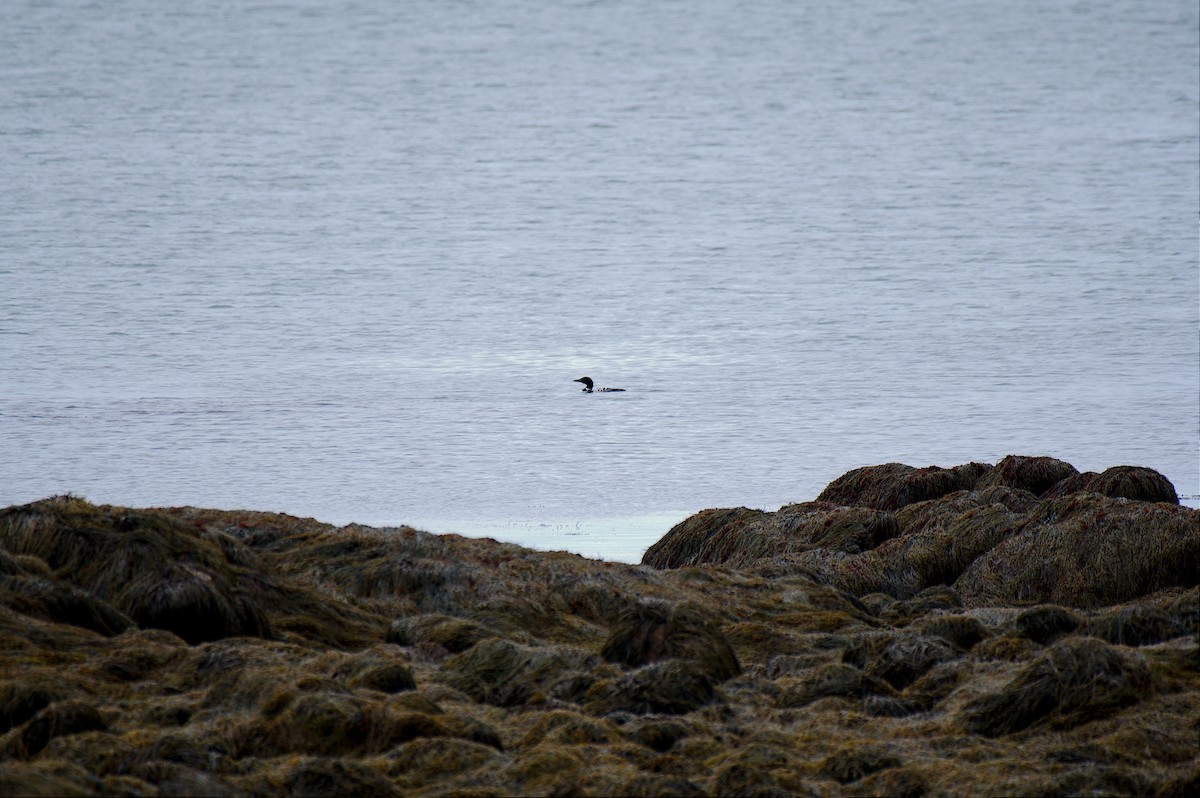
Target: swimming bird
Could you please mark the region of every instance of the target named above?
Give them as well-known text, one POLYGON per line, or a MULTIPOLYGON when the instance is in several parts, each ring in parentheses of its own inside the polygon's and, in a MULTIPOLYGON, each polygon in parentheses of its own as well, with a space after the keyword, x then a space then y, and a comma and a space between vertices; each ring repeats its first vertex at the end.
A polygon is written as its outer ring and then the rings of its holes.
POLYGON ((584 376, 573 381, 579 382, 584 384, 583 392, 624 392, 626 389, 616 388, 604 388, 594 389, 593 386, 594 385, 593 380, 589 377, 584 376))

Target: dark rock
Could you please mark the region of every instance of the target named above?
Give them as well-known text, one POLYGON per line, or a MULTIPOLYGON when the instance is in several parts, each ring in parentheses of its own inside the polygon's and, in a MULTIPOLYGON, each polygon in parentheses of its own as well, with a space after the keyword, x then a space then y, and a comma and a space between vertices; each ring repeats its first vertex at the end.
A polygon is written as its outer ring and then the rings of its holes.
POLYGON ((658 601, 645 601, 632 606, 619 618, 601 651, 603 659, 629 667, 637 667, 666 659, 686 659, 692 661, 718 683, 738 675, 741 671, 737 656, 721 631, 716 617, 696 605, 685 603, 680 604, 658 601))
POLYGON ((1080 473, 1070 464, 1052 457, 1040 456, 1025 456, 1009 455, 1004 458, 990 471, 981 477, 975 486, 976 491, 996 486, 1001 486, 1028 491, 1039 497, 1050 488, 1062 480, 1080 473))
POLYGON ((855 469, 843 475, 827 486, 816 500, 848 506, 867 507, 883 511, 894 511, 911 504, 936 498, 961 490, 971 490, 991 466, 979 463, 970 463, 946 469, 934 466, 918 469, 898 462, 855 469))
POLYGON ((1102 641, 1085 637, 1070 637, 1058 643, 1026 667, 1011 681, 997 692, 984 695, 967 704, 960 712, 959 719, 968 731, 994 737, 1019 731, 1045 721, 1056 728, 1070 728, 1086 721, 1105 717, 1147 696, 1151 687, 1150 670, 1146 662, 1135 655, 1126 654, 1102 641))

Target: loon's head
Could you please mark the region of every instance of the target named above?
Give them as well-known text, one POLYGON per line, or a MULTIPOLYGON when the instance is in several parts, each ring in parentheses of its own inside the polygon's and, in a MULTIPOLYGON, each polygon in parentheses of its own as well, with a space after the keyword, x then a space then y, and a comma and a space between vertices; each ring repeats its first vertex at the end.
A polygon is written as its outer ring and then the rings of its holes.
POLYGON ((582 390, 585 392, 592 392, 594 384, 592 378, 584 376, 573 381, 583 383, 584 387, 582 390))

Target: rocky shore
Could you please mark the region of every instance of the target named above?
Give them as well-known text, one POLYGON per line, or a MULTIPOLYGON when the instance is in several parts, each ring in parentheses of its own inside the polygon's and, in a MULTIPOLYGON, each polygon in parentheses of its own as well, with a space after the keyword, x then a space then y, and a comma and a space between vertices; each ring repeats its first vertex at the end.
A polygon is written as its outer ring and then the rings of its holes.
POLYGON ((130 510, 63 496, 0 511, 0 795, 518 796, 1194 795, 1200 788, 1200 511, 1180 506, 1172 484, 1150 469, 1124 466, 1086 475, 1052 458, 1010 456, 998 463, 922 468, 890 464, 849 471, 814 500, 769 512, 740 508, 705 510, 678 524, 633 566, 406 528, 337 527, 280 514, 185 508, 130 510))

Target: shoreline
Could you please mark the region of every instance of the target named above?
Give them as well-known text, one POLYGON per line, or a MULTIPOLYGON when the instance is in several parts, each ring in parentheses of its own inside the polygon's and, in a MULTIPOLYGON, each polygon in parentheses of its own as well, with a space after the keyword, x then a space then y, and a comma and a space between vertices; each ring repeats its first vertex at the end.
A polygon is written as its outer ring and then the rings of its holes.
POLYGON ((667 511, 640 515, 570 520, 466 520, 416 519, 401 525, 390 524, 386 526, 408 526, 435 534, 455 534, 472 538, 488 538, 544 552, 566 551, 589 559, 637 564, 645 551, 673 527, 694 513, 686 511, 667 511))
POLYGON ((96 505, 68 495, 0 510, 0 793, 16 795, 202 794, 206 795, 327 794, 400 796, 645 795, 649 796, 1038 794, 1191 795, 1200 783, 1200 715, 1200 511, 1178 505, 1173 487, 1156 471, 1123 466, 1085 475, 1052 458, 1010 456, 997 463, 918 469, 894 463, 848 471, 814 499, 768 511, 724 507, 692 514, 657 540, 637 565, 417 529, 334 525, 277 513, 187 507, 144 509, 96 505))

